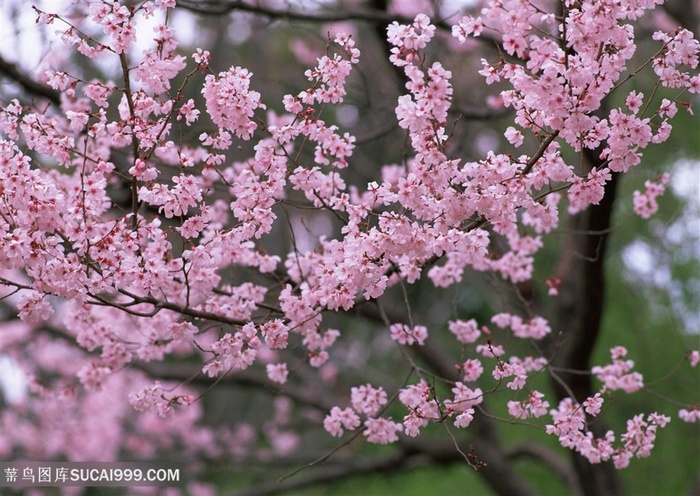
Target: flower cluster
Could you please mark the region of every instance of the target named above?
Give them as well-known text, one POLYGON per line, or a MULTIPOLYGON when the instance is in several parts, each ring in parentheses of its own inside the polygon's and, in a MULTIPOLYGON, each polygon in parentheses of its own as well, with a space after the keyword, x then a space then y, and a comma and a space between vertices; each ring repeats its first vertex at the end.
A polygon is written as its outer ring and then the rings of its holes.
POLYGON ((643 193, 637 190, 634 192, 633 196, 634 212, 642 218, 647 219, 657 212, 658 208, 658 204, 656 198, 664 193, 666 184, 668 184, 669 178, 668 174, 662 174, 659 182, 645 181, 645 190, 643 193))
POLYGON ((341 409, 334 406, 324 420, 324 427, 332 436, 342 436, 344 429, 353 430, 359 427, 361 423, 359 415, 365 415, 363 435, 367 438, 367 442, 383 444, 392 443, 398 440, 397 433, 403 431, 403 426, 386 418, 376 417, 387 402, 386 392, 381 387, 376 388, 369 384, 351 388, 351 400, 352 408, 341 409))
POLYGON ((260 93, 250 90, 250 82, 252 75, 247 69, 232 66, 228 71, 219 73, 218 77, 207 75, 202 91, 205 98, 208 113, 216 125, 232 132, 238 137, 245 140, 250 139, 257 126, 252 118, 256 109, 266 107, 260 103, 260 93))
POLYGON ((398 343, 404 345, 412 345, 414 344, 423 345, 428 336, 427 330, 425 326, 415 326, 412 328, 404 324, 394 324, 389 327, 391 338, 398 343))
POLYGON ((509 401, 507 405, 508 413, 515 418, 524 419, 529 417, 538 418, 546 415, 549 406, 549 402, 543 399, 544 395, 537 391, 532 391, 526 401, 509 401))
POLYGON ((592 373, 600 380, 604 383, 605 389, 612 390, 616 390, 621 389, 628 393, 632 393, 637 391, 643 387, 643 376, 637 372, 630 372, 634 366, 633 360, 622 360, 627 355, 627 351, 623 346, 618 346, 611 349, 612 364, 602 366, 596 366, 592 368, 592 373))

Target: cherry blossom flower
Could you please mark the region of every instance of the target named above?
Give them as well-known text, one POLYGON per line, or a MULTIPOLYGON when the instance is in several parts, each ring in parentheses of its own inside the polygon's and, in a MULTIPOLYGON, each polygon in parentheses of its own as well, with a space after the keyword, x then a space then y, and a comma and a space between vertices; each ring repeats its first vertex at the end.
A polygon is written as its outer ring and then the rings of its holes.
POLYGON ((696 350, 693 350, 689 355, 688 357, 691 367, 697 367, 698 364, 700 364, 700 351, 696 350))
POLYGON ((387 402, 387 395, 383 388, 375 388, 369 384, 351 388, 351 399, 352 407, 359 413, 365 414, 369 417, 373 417, 377 415, 381 409, 387 402))
POLYGON ((327 415, 324 421, 324 426, 325 430, 335 437, 339 437, 343 435, 343 429, 354 430, 360 426, 360 419, 356 413, 350 408, 341 409, 338 407, 333 407, 329 415, 327 415))
POLYGON ((669 180, 669 174, 662 174, 660 178, 659 182, 645 181, 645 192, 641 193, 637 189, 633 194, 634 212, 642 218, 647 219, 651 217, 658 209, 658 205, 656 198, 665 192, 665 186, 669 180))
POLYGON ((471 319, 468 321, 449 321, 449 329, 459 341, 465 344, 473 343, 480 337, 481 333, 478 328, 477 320, 471 319))
POLYGON ((245 140, 250 139, 257 126, 252 118, 256 109, 265 107, 260 101, 260 94, 255 91, 250 91, 250 82, 252 75, 248 70, 240 67, 231 67, 228 71, 219 73, 217 77, 210 75, 206 77, 202 93, 205 96, 207 111, 214 122, 221 128, 231 131, 238 137, 245 140))
POLYGON ((280 363, 278 364, 267 364, 266 367, 267 375, 270 380, 274 382, 282 384, 286 383, 288 376, 288 371, 286 363, 280 363))
POLYGON ((39 292, 33 291, 27 294, 24 294, 18 304, 19 316, 24 322, 31 324, 36 324, 48 319, 54 311, 53 307, 48 302, 39 292))
POLYGON ((700 422, 700 408, 694 407, 690 409, 681 409, 678 414, 680 419, 688 423, 700 422))
POLYGON ((368 442, 379 444, 388 444, 398 441, 398 437, 397 433, 403 431, 403 425, 384 418, 369 418, 364 423, 365 429, 362 434, 366 437, 368 442))
POLYGON ((422 346, 427 338, 427 330, 425 326, 415 326, 412 328, 404 324, 392 324, 390 327, 390 333, 393 340, 403 345, 410 345, 417 344, 422 346))

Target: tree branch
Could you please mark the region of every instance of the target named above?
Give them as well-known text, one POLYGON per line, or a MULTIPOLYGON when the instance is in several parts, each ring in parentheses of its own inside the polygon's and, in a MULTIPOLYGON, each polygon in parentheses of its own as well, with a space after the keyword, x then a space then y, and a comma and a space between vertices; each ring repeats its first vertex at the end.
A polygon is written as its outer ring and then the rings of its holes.
MULTIPOLYGON (((366 459, 344 460, 336 465, 327 465, 323 467, 318 467, 303 478, 287 479, 282 482, 268 482, 240 491, 234 492, 231 496, 266 496, 291 491, 296 491, 316 485, 332 482, 354 476, 381 473, 385 474, 407 469, 418 466, 426 465, 437 462, 429 457, 404 451, 390 455, 366 459)), ((459 455, 452 449, 443 453, 444 457, 452 456, 451 461, 457 461, 459 455)), ((440 458, 443 463, 445 458, 440 458)))
POLYGON ((497 119, 505 116, 513 112, 513 109, 509 107, 504 107, 493 109, 486 107, 481 107, 465 105, 456 105, 451 111, 451 113, 455 113, 460 117, 469 120, 486 120, 497 119))
POLYGON ((47 85, 38 82, 33 79, 19 70, 16 65, 8 61, 0 55, 0 73, 18 84, 26 91, 34 95, 47 99, 56 105, 60 105, 60 93, 47 85))
POLYGON ((274 19, 278 19, 315 22, 319 23, 349 21, 355 20, 376 23, 390 23, 395 21, 401 23, 412 23, 414 19, 404 16, 390 14, 382 9, 357 9, 327 10, 320 12, 303 12, 289 8, 279 9, 258 4, 252 4, 239 0, 178 0, 177 7, 192 11, 200 14, 211 15, 223 15, 234 11, 245 12, 274 19))
MULTIPOLYGON (((592 354, 600 333, 605 297, 605 262, 613 208, 617 191, 619 175, 613 172, 612 179, 606 184, 604 197, 599 204, 571 217, 556 270, 556 275, 561 281, 553 312, 552 327, 555 331, 546 343, 552 356, 552 366, 563 370, 553 375, 552 385, 559 400, 572 395, 576 401, 581 402, 594 393, 591 375, 569 373, 568 370, 590 370, 592 354)), ((611 462, 593 465, 577 453, 573 453, 574 464, 583 493, 588 496, 620 495, 624 493, 620 479, 611 462)), ((596 151, 586 149, 584 153, 589 169, 600 166, 601 162, 596 151)), ((596 437, 602 437, 605 431, 603 423, 597 422, 591 424, 591 430, 596 437)))
POLYGON ((285 396, 300 404, 314 408, 323 412, 329 412, 331 408, 338 403, 325 390, 322 395, 309 384, 300 386, 289 383, 282 385, 277 385, 268 380, 264 375, 249 370, 241 371, 234 371, 221 377, 209 377, 202 373, 201 368, 181 363, 172 364, 151 362, 145 363, 130 364, 132 367, 143 371, 153 378, 209 387, 215 385, 223 385, 252 388, 267 391, 271 394, 285 396))
MULTIPOLYGON (((464 433, 470 435, 469 439, 471 450, 478 459, 480 467, 478 473, 497 494, 505 496, 529 496, 535 494, 534 490, 520 476, 506 460, 506 454, 500 441, 494 421, 477 411, 473 423, 464 433)), ((456 377, 456 371, 453 366, 454 360, 440 343, 433 339, 426 342, 424 346, 412 346, 410 351, 422 360, 441 377, 450 379, 456 377)), ((358 309, 365 318, 382 320, 375 305, 362 305, 358 309)), ((424 452, 430 448, 420 445, 418 440, 408 439, 401 442, 415 451, 424 452)), ((392 316, 392 322, 406 323, 406 319, 399 316, 392 316)), ((462 456, 450 441, 451 451, 462 460, 462 456)), ((427 441, 434 443, 435 439, 427 441)))
MULTIPOLYGON (((200 14, 206 15, 219 16, 236 11, 243 12, 266 17, 273 20, 302 21, 320 23, 350 21, 359 21, 386 25, 396 22, 400 24, 412 24, 415 18, 396 14, 392 14, 381 8, 345 9, 336 9, 317 12, 305 12, 289 8, 280 9, 263 5, 246 3, 242 0, 178 0, 177 7, 200 14)), ((437 28, 444 31, 451 31, 452 25, 442 19, 436 17, 430 21, 437 28)), ((500 41, 488 34, 482 34, 474 39, 486 43, 500 45, 500 41)))
POLYGON ((533 458, 547 466, 561 478, 569 488, 570 496, 583 496, 583 492, 577 478, 576 473, 572 470, 571 466, 567 463, 556 453, 541 445, 531 444, 527 443, 514 446, 510 448, 506 451, 506 456, 510 459, 529 458, 533 458))

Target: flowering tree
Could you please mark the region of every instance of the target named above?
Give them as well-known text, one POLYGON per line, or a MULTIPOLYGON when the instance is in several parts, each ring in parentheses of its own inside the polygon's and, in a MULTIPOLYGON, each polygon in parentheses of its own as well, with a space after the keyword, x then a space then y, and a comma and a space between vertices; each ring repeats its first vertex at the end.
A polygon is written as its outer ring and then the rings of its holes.
MULTIPOLYGON (((272 103, 256 90, 256 75, 238 65, 219 72, 206 46, 183 54, 169 22, 175 0, 77 3, 68 16, 35 8, 37 22, 56 30, 68 53, 86 60, 45 69, 35 80, 5 62, 5 71, 33 98, 3 102, 0 112, 0 288, 9 318, 2 325, 2 352, 25 375, 30 394, 2 410, 1 456, 103 461, 123 457, 159 458, 177 446, 183 459, 217 461, 283 458, 302 452, 296 465, 310 468, 302 484, 370 471, 405 468, 421 457, 437 462, 460 460, 477 471, 498 494, 533 494, 497 435, 499 421, 537 429, 573 452, 571 468, 543 448, 522 450, 552 466, 577 494, 616 494, 622 491, 616 471, 652 454, 656 437, 672 418, 656 411, 635 411, 621 432, 606 428, 599 418, 611 398, 648 389, 624 346, 613 346, 608 363, 591 363, 600 328, 604 285, 603 262, 618 177, 643 166, 642 151, 669 138, 676 113, 690 111, 700 89, 697 72, 699 44, 685 28, 652 34, 656 52, 638 58, 634 22, 663 2, 651 0, 489 1, 469 15, 433 20, 423 12, 409 18, 378 8, 335 15, 277 10, 265 4, 183 2, 179 7, 202 11, 215 8, 318 21, 371 20, 380 24, 404 90, 395 105, 395 119, 409 145, 403 163, 376 163, 369 180, 354 175, 358 139, 333 122, 333 109, 347 100, 346 89, 362 56, 362 43, 346 32, 332 31, 326 52, 304 74, 307 84, 272 103), (455 313, 439 324, 415 312, 410 289, 426 281, 436 288, 467 287, 478 272, 514 287, 515 301, 478 320, 455 313), (479 113, 454 107, 453 74, 429 48, 450 35, 452 44, 485 50, 479 73, 485 84, 497 88, 479 113), (206 400, 226 385, 254 387, 277 398, 255 406, 257 420, 217 426, 207 422, 206 400), (485 151, 481 157, 460 156, 456 138, 460 122, 487 115, 507 116, 507 152, 485 151), (351 359, 358 318, 377 329, 384 350, 368 357, 396 364, 386 380, 362 372, 373 364, 351 359), (535 256, 565 216, 569 245, 547 281, 533 280, 535 256), (354 440, 398 446, 390 457, 354 460, 330 473, 320 463, 354 440), (553 303, 548 316, 534 298, 531 287, 545 287, 553 303), (302 441, 324 429, 321 453, 303 451, 302 441), (90 67, 117 66, 113 80, 90 77, 90 67), (330 231, 319 237, 303 225, 324 218, 330 231), (639 77, 654 78, 651 92, 632 86, 639 77), (293 411, 303 411, 303 428, 290 420, 293 411), (139 27, 155 19, 155 34, 139 27)), ((669 178, 664 174, 628 199, 640 217, 652 217, 669 178)), ((680 400, 673 413, 679 421, 698 422, 697 398, 680 400)), ((700 353, 688 348, 678 373, 692 374, 700 353)), ((293 487, 300 475, 280 487, 293 487)))

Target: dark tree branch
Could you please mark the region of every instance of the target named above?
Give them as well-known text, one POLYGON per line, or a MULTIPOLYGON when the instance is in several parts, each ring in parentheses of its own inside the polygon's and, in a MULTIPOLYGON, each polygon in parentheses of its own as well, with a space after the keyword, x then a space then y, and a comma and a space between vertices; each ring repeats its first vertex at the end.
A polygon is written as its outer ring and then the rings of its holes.
POLYGON ((203 373, 200 368, 180 363, 171 364, 156 362, 132 364, 133 368, 140 369, 153 378, 190 384, 207 388, 215 385, 251 388, 267 391, 271 394, 285 396, 298 403, 328 413, 332 407, 338 404, 337 400, 330 396, 326 390, 322 394, 309 385, 300 386, 289 383, 279 385, 272 382, 263 375, 250 370, 240 371, 233 371, 222 377, 209 377, 203 373))
POLYGON ((569 464, 564 461, 557 453, 541 445, 531 444, 522 444, 511 447, 506 452, 507 457, 514 460, 522 458, 533 458, 547 466, 563 480, 568 487, 570 496, 583 496, 583 492, 576 475, 569 464))
POLYGON ((31 94, 47 99, 56 105, 60 105, 60 93, 47 85, 37 82, 29 76, 18 69, 16 65, 8 61, 0 55, 0 73, 20 85, 23 89, 31 94))
POLYGON ((484 466, 479 473, 493 490, 501 496, 534 496, 537 492, 519 475, 510 461, 500 441, 494 420, 478 412, 468 429, 473 445, 473 451, 484 466))
MULTIPOLYGON (((381 3, 385 0, 371 0, 372 8, 366 9, 352 9, 346 8, 320 11, 316 12, 305 12, 289 8, 279 9, 263 5, 246 3, 242 0, 178 0, 177 7, 200 14, 207 15, 219 16, 235 12, 244 12, 265 17, 274 20, 298 21, 318 23, 352 21, 358 21, 387 26, 395 21, 401 24, 411 24, 415 18, 391 13, 381 7, 381 3)), ((430 21, 437 29, 450 32, 453 26, 445 20, 436 17, 430 21)), ((486 34, 473 39, 486 43, 500 45, 499 41, 495 38, 486 34)))
POLYGON ((488 120, 501 118, 513 112, 513 109, 509 107, 505 107, 494 109, 486 107, 481 107, 465 105, 455 105, 451 112, 456 114, 461 118, 469 120, 488 120))
MULTIPOLYGON (((570 218, 567 233, 564 240, 555 274, 561 280, 553 314, 552 327, 555 331, 547 343, 553 356, 552 366, 565 370, 590 370, 592 354, 600 333, 605 297, 605 262, 612 215, 618 184, 619 175, 613 172, 612 179, 605 185, 605 194, 601 202, 570 218)), ((625 494, 618 475, 611 462, 594 465, 577 453, 573 453, 574 464, 583 493, 588 496, 609 496, 625 494)), ((557 380, 551 381, 556 394, 560 400, 572 394, 576 401, 581 402, 594 393, 591 375, 585 374, 576 374, 563 371, 557 373, 557 380)), ((598 167, 602 165, 597 153, 588 149, 584 155, 589 168, 598 167)), ((597 422, 590 425, 593 434, 601 438, 604 434, 603 423, 597 422)))
MULTIPOLYGON (((367 9, 342 9, 326 10, 319 12, 305 12, 289 8, 279 9, 258 4, 252 4, 239 0, 178 0, 177 7, 201 14, 210 15, 222 15, 236 11, 249 13, 262 16, 276 20, 280 19, 294 21, 301 21, 321 23, 347 21, 361 21, 373 23, 389 24, 394 21, 404 24, 413 22, 413 18, 388 13, 386 9, 377 6, 373 0, 373 8, 367 9)), ((437 21, 442 29, 447 29, 447 24, 443 21, 437 21)), ((384 0, 377 0, 381 3, 384 0)))
POLYGON ((350 477, 371 474, 387 474, 426 465, 458 462, 463 459, 451 443, 423 443, 425 449, 415 449, 411 447, 390 455, 365 459, 359 459, 343 460, 336 464, 319 467, 302 478, 288 479, 282 482, 269 482, 240 491, 234 492, 231 496, 264 496, 299 490, 316 485, 328 483, 350 477))

